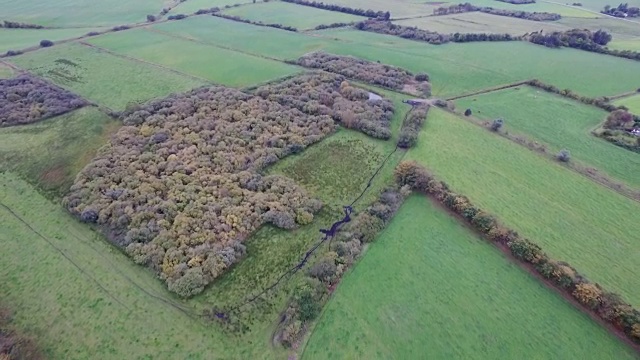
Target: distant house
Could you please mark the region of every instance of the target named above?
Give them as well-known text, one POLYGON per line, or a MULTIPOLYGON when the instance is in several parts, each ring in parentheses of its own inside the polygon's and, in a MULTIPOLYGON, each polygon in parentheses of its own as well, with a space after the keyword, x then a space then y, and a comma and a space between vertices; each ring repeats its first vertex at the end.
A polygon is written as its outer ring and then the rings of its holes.
POLYGON ((633 128, 635 129, 631 129, 629 132, 633 135, 640 137, 640 128, 633 128))

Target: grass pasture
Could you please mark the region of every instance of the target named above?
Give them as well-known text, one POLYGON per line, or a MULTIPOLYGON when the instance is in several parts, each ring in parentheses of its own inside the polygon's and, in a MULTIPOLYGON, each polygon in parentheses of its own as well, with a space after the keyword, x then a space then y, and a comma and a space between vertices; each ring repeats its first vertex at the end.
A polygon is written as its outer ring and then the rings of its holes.
POLYGON ((640 264, 636 261, 640 246, 636 240, 640 225, 629 217, 639 211, 640 204, 603 187, 582 176, 567 169, 522 147, 442 110, 432 109, 429 114, 429 118, 420 135, 418 145, 409 151, 406 158, 416 160, 423 164, 451 186, 453 190, 468 196, 475 204, 498 217, 504 224, 537 243, 553 258, 569 262, 592 281, 600 283, 608 290, 619 293, 624 299, 637 306, 640 302, 640 289, 637 278, 633 274, 640 270, 640 264))
POLYGON ((0 79, 5 79, 10 78, 14 75, 14 71, 8 66, 2 63, 0 63, 0 79))
POLYGON ((118 32, 90 39, 88 43, 122 54, 160 65, 221 84, 233 87, 242 87, 260 83, 296 73, 303 69, 297 67, 272 60, 233 51, 196 42, 163 35, 159 33, 143 29, 136 29, 128 32, 118 32))
POLYGON ((214 7, 223 8, 226 6, 231 6, 237 4, 248 4, 253 1, 239 0, 189 0, 179 4, 170 11, 169 14, 192 14, 196 12, 201 9, 209 9, 214 7))
POLYGON ((612 34, 613 38, 613 42, 620 39, 626 39, 632 37, 640 37, 640 26, 636 23, 616 18, 607 16, 597 19, 591 19, 573 18, 569 17, 560 19, 556 23, 564 25, 570 28, 588 29, 592 31, 596 31, 602 29, 612 34))
POLYGON ((128 103, 134 102, 139 103, 158 97, 162 97, 174 92, 183 92, 203 85, 203 82, 171 72, 160 69, 151 65, 122 58, 79 44, 65 44, 11 58, 12 63, 50 80, 59 85, 100 104, 116 110, 123 110, 128 103))
POLYGON ((554 154, 564 148, 570 150, 572 158, 603 171, 612 177, 640 190, 640 158, 633 153, 594 136, 589 132, 605 120, 608 113, 598 108, 567 99, 526 86, 522 86, 456 100, 456 105, 462 111, 470 107, 476 117, 489 121, 501 117, 505 120, 504 131, 514 132, 524 134, 528 137, 550 145, 550 152, 554 154))
POLYGON ((376 11, 391 12, 392 19, 415 16, 429 15, 433 13, 433 9, 434 9, 448 3, 436 1, 412 0, 395 0, 391 2, 384 0, 327 0, 325 4, 334 4, 353 8, 370 9, 376 11))
POLYGON ((262 22, 266 24, 280 24, 294 27, 300 30, 305 30, 312 29, 319 25, 337 23, 348 23, 363 20, 367 18, 349 14, 319 9, 311 7, 276 1, 264 2, 249 6, 234 7, 223 11, 226 14, 236 16, 256 22, 262 22))
POLYGON ((360 359, 455 359, 522 359, 527 358, 550 359, 586 358, 601 359, 633 359, 633 352, 585 315, 506 258, 497 249, 477 237, 456 220, 437 208, 424 196, 414 195, 407 200, 386 230, 382 233, 353 270, 346 275, 326 307, 305 348, 302 359, 332 359, 337 358, 360 359))
POLYGON ((89 7, 87 2, 83 0, 60 0, 56 1, 42 0, 0 0, 0 6, 3 10, 0 16, 0 20, 9 20, 37 24, 47 26, 72 27, 91 27, 121 25, 126 23, 145 22, 147 14, 158 14, 168 2, 164 0, 108 0, 92 2, 89 7))
POLYGON ((500 2, 493 0, 469 0, 470 3, 477 6, 490 7, 510 10, 534 12, 548 12, 560 14, 564 17, 585 18, 596 18, 602 15, 592 11, 578 7, 568 6, 562 3, 550 1, 537 1, 536 3, 528 4, 512 4, 504 2, 500 2))
POLYGON ((70 29, 40 29, 36 30, 32 29, 0 29, 0 53, 4 53, 10 50, 20 50, 32 47, 38 47, 41 40, 45 40, 57 41, 67 39, 80 37, 92 31, 97 31, 93 28, 72 28, 70 29))
POLYGON ((636 94, 638 95, 635 95, 623 98, 616 101, 615 102, 616 105, 622 105, 627 107, 631 113, 638 115, 640 115, 640 94, 636 94))
POLYGON ((77 173, 88 163, 99 148, 107 143, 110 135, 116 131, 121 124, 117 121, 112 119, 93 107, 85 107, 69 113, 33 124, 0 129, 0 170, 12 171, 35 183, 42 189, 55 195, 64 194, 72 184, 77 173))
POLYGON ((506 33, 514 35, 522 35, 530 32, 543 30, 548 32, 568 30, 566 26, 559 25, 554 22, 541 22, 501 16, 478 12, 465 13, 430 17, 426 17, 395 21, 398 25, 413 27, 447 34, 450 33, 506 33))
POLYGON ((636 38, 625 40, 615 40, 608 44, 607 46, 612 49, 621 50, 623 50, 640 51, 640 37, 637 38, 636 38))

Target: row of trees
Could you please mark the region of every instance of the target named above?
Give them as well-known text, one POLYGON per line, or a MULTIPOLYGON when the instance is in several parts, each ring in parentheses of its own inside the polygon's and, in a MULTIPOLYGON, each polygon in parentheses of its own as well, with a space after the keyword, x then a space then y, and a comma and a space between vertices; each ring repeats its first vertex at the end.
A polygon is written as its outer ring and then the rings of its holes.
POLYGON ((390 19, 391 15, 389 11, 376 11, 369 9, 356 9, 344 6, 337 5, 331 4, 325 4, 321 2, 302 0, 282 0, 282 1, 296 4, 300 5, 313 7, 326 10, 339 12, 372 18, 378 18, 386 20, 390 19))
POLYGON ((482 12, 494 15, 512 17, 534 21, 555 21, 561 19, 561 15, 555 13, 541 12, 532 12, 512 10, 502 9, 497 9, 490 7, 481 7, 468 3, 463 3, 454 5, 446 7, 440 7, 433 10, 434 15, 445 15, 469 12, 482 12))
POLYGON ((86 105, 86 102, 74 94, 51 84, 43 80, 27 75, 22 75, 9 79, 0 79, 0 127, 20 125, 31 123, 62 114, 86 105))
POLYGON ((626 3, 620 3, 617 7, 613 7, 609 5, 605 6, 601 13, 613 16, 622 18, 631 17, 640 17, 640 8, 636 7, 631 7, 626 3))
POLYGON ((390 187, 384 190, 376 201, 365 210, 344 226, 332 241, 329 251, 317 259, 307 272, 307 276, 297 284, 287 308, 283 314, 283 317, 275 338, 286 347, 292 347, 301 340, 310 321, 314 320, 319 314, 322 307, 328 299, 328 294, 336 285, 348 269, 352 267, 361 254, 365 245, 375 240, 377 234, 386 227, 402 204, 405 198, 410 192, 409 188, 390 187))
POLYGON ((369 61, 354 57, 330 54, 323 52, 314 52, 302 56, 295 63, 298 65, 309 68, 320 69, 374 85, 396 90, 405 90, 407 87, 414 86, 419 89, 422 95, 426 96, 430 96, 431 87, 428 81, 428 75, 424 74, 420 77, 416 77, 409 71, 401 68, 369 61))
POLYGON ((537 32, 529 34, 525 34, 524 39, 536 44, 543 45, 552 48, 569 47, 587 51, 610 55, 635 60, 640 60, 640 52, 628 50, 616 50, 610 49, 605 46, 612 40, 612 35, 603 30, 599 30, 594 32, 584 29, 573 29, 563 32, 555 32, 548 34, 544 34, 541 32, 537 32))
POLYGON ((23 23, 4 20, 1 24, 0 22, 0 28, 15 29, 42 29, 45 27, 40 25, 35 24, 23 23))
POLYGON ((418 135, 426 119, 429 108, 429 106, 425 104, 421 104, 412 108, 407 114, 404 120, 397 143, 397 146, 405 149, 413 147, 417 142, 418 135))
POLYGON ((398 184, 404 186, 408 185, 414 190, 430 195, 449 209, 462 217, 476 230, 497 244, 507 246, 514 257, 526 264, 531 265, 536 272, 549 281, 561 291, 565 292, 602 319, 622 331, 635 343, 640 343, 640 312, 624 301, 616 294, 605 291, 600 285, 589 281, 575 269, 567 263, 551 259, 539 246, 527 239, 523 238, 514 231, 503 226, 492 216, 473 204, 466 196, 452 192, 446 183, 436 180, 425 168, 414 162, 405 162, 399 163, 395 173, 398 184))
POLYGON ((359 30, 391 35, 397 36, 408 39, 425 42, 436 45, 452 42, 490 41, 511 41, 520 40, 520 37, 514 37, 509 34, 478 34, 474 33, 470 34, 459 33, 453 34, 441 34, 436 32, 420 29, 416 27, 408 27, 395 24, 389 21, 373 20, 367 20, 356 24, 355 28, 359 30))
POLYGON ((513 4, 519 5, 522 4, 532 4, 537 2, 534 0, 496 0, 498 1, 513 4))
POLYGON ((288 31, 297 32, 298 30, 297 28, 290 26, 279 24, 266 24, 260 21, 253 21, 236 16, 226 14, 218 12, 214 12, 210 15, 223 18, 235 21, 254 25, 261 26, 271 27, 288 31))
POLYGON ((327 115, 345 127, 360 131, 374 138, 387 139, 391 137, 390 124, 394 109, 393 103, 387 99, 375 100, 369 100, 369 92, 350 85, 344 76, 325 72, 316 72, 302 75, 280 83, 262 87, 256 90, 255 94, 272 101, 276 101, 285 106, 295 108, 312 115, 327 115))

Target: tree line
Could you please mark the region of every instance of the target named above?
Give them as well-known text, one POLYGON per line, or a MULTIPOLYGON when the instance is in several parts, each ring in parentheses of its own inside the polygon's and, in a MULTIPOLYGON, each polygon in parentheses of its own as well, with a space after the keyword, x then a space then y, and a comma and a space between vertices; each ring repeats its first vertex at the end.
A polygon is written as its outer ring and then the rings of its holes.
POLYGON ((620 3, 617 7, 613 7, 609 5, 605 6, 601 13, 621 18, 632 17, 640 17, 640 8, 636 7, 629 7, 628 3, 620 3))
POLYGON ((307 54, 299 58, 294 64, 309 68, 318 69, 342 75, 348 78, 365 82, 369 84, 394 90, 407 91, 409 87, 415 87, 421 96, 431 96, 431 86, 428 80, 428 75, 415 76, 407 70, 393 66, 369 61, 354 57, 329 54, 321 51, 307 54))
POLYGON ((38 78, 28 75, 21 75, 16 77, 8 79, 0 79, 0 127, 22 125, 32 123, 63 114, 86 105, 88 103, 71 92, 58 87, 38 78))
POLYGON ((154 101, 126 112, 123 117, 123 126, 112 138, 110 142, 80 173, 63 202, 70 212, 84 222, 97 224, 114 244, 120 247, 137 263, 148 267, 167 283, 168 289, 183 297, 196 295, 243 257, 246 251, 243 243, 256 229, 267 223, 286 230, 310 223, 323 204, 290 179, 278 175, 262 176, 260 171, 289 155, 301 152, 308 146, 319 141, 335 130, 336 122, 332 117, 342 113, 353 113, 366 117, 367 121, 388 121, 392 108, 377 113, 371 108, 384 106, 385 100, 375 105, 353 94, 357 94, 350 86, 341 86, 343 78, 331 76, 322 78, 303 76, 295 95, 280 94, 290 86, 271 86, 256 91, 261 95, 250 95, 237 90, 218 86, 204 88, 154 101), (312 96, 322 102, 323 109, 313 103, 312 96))
POLYGON ((461 217, 478 232, 499 246, 506 246, 514 257, 523 263, 532 267, 539 275, 548 280, 560 291, 570 296, 594 314, 621 331, 634 343, 640 343, 640 312, 622 299, 619 295, 607 291, 598 284, 591 282, 566 262, 559 261, 552 259, 536 244, 503 225, 494 217, 475 205, 465 196, 453 192, 446 183, 436 180, 432 174, 425 168, 413 161, 404 161, 398 165, 395 172, 396 180, 400 186, 409 186, 414 190, 428 195, 461 217))
POLYGON ((517 5, 526 4, 532 4, 537 2, 534 0, 495 0, 498 1, 513 4, 517 5))
POLYGON ((499 16, 513 17, 533 21, 556 21, 561 19, 561 15, 555 13, 541 12, 532 12, 513 10, 501 9, 497 9, 490 7, 481 7, 473 5, 469 3, 462 3, 460 4, 453 5, 446 7, 441 7, 433 10, 433 15, 445 15, 469 12, 481 12, 499 16))
POLYGON ((405 149, 413 147, 417 142, 418 135, 427 117, 429 106, 425 104, 421 104, 412 108, 407 114, 403 123, 397 143, 398 147, 405 149))
POLYGON ((226 14, 218 12, 212 12, 210 15, 234 21, 255 25, 260 26, 271 27, 279 29, 293 32, 297 32, 299 30, 294 27, 285 25, 272 23, 268 23, 266 24, 260 21, 253 21, 236 16, 226 14))
POLYGON ((389 11, 376 11, 369 9, 356 9, 344 6, 329 4, 325 4, 321 2, 302 0, 282 0, 282 1, 295 4, 306 6, 313 7, 325 10, 340 12, 355 15, 362 16, 370 18, 378 18, 386 20, 390 19, 391 15, 389 11))
POLYGON ((15 29, 42 29, 45 27, 44 26, 33 24, 26 23, 16 22, 4 20, 1 24, 0 22, 0 28, 15 29))

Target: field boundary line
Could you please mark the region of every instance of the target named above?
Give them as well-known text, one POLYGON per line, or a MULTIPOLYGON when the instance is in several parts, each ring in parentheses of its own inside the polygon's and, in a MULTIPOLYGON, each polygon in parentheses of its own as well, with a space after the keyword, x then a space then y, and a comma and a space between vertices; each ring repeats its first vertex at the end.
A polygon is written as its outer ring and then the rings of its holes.
MULTIPOLYGON (((640 203, 640 192, 634 188, 611 177, 606 173, 594 167, 599 174, 590 174, 581 161, 577 164, 573 164, 558 164, 562 167, 578 174, 597 184, 602 186, 618 194, 635 202, 640 203), (601 177, 596 176, 600 174, 601 177)), ((494 132, 495 134, 512 142, 548 160, 554 161, 554 156, 531 146, 521 143, 510 136, 500 132, 494 132)), ((475 125, 489 131, 489 129, 482 125, 483 120, 472 116, 468 117, 463 117, 460 113, 442 107, 441 109, 455 116, 461 120, 475 125)), ((532 142, 529 137, 518 134, 528 143, 532 142)), ((547 147, 548 144, 538 141, 534 141, 547 147)))
POLYGON ((203 81, 208 84, 213 85, 220 85, 208 79, 203 78, 195 75, 190 74, 162 65, 127 55, 121 54, 108 49, 104 48, 82 41, 78 43, 87 47, 92 48, 99 52, 103 52, 117 57, 144 64, 153 66, 176 74, 191 78, 195 80, 203 81))
POLYGON ((451 101, 458 100, 464 98, 488 93, 502 90, 519 86, 525 85, 532 80, 524 80, 518 82, 487 88, 469 93, 464 94, 451 97, 444 99, 447 101, 451 101))
POLYGON ((123 303, 110 292, 99 282, 82 268, 73 260, 60 248, 55 245, 51 240, 46 237, 41 233, 34 228, 20 216, 15 212, 11 208, 0 201, 0 207, 4 209, 11 215, 17 219, 27 228, 34 233, 57 251, 61 255, 67 260, 85 276, 93 281, 106 295, 129 311, 131 311, 131 309, 123 303))

